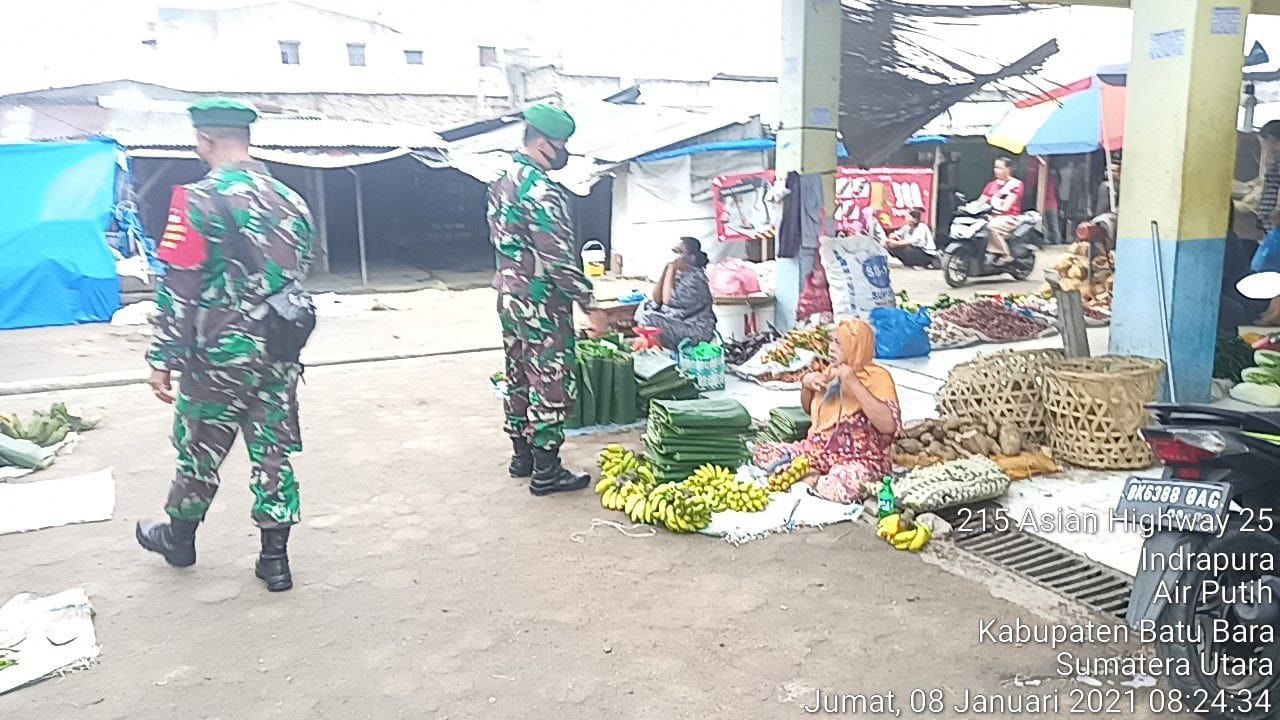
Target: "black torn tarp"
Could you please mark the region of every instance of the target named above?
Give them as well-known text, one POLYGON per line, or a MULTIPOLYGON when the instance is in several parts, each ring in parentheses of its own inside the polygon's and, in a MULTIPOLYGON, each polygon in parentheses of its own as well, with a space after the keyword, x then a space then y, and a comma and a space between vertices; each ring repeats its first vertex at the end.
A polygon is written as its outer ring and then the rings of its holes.
POLYGON ((920 4, 903 0, 846 0, 843 18, 839 129, 853 165, 872 166, 883 162, 911 136, 940 113, 988 84, 1033 73, 1059 49, 1053 39, 1010 63, 985 72, 970 67, 970 63, 949 57, 944 42, 929 31, 985 17, 1014 15, 1039 10, 1036 6, 1005 0, 992 4, 920 4))

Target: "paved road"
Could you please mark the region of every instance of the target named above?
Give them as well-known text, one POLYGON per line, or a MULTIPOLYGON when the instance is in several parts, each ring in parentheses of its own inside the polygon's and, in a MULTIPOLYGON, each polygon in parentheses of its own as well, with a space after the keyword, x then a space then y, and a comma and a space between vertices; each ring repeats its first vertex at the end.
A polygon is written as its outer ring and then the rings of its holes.
MULTIPOLYGON (((245 460, 238 454, 223 468, 224 488, 199 536, 199 565, 175 571, 134 545, 132 523, 160 511, 173 458, 166 440, 169 414, 140 386, 83 390, 56 396, 103 411, 107 422, 49 472, 48 477, 114 466, 118 497, 113 521, 0 537, 0 591, 48 593, 83 585, 95 604, 103 659, 98 667, 0 697, 0 716, 9 719, 285 718, 761 718, 801 717, 817 689, 847 693, 896 692, 901 701, 913 688, 1010 693, 1068 691, 1076 684, 1055 679, 1055 652, 1046 647, 977 644, 982 620, 1044 622, 1031 609, 1062 620, 1066 610, 982 567, 948 573, 933 559, 896 552, 875 539, 870 524, 852 524, 770 538, 736 548, 712 539, 660 533, 652 538, 629 538, 599 527, 578 544, 569 538, 606 514, 591 493, 537 500, 504 474, 506 444, 495 428, 499 408, 483 388, 500 355, 488 354, 313 369, 301 394, 306 450, 298 462, 305 516, 292 545, 296 590, 269 596, 251 574, 256 538, 250 523, 245 460), (1014 677, 1051 677, 1037 688, 1015 688, 1014 677)), ((568 458, 585 465, 607 436, 571 442, 568 458)), ((49 404, 54 395, 6 397, 5 407, 23 412, 49 404)))

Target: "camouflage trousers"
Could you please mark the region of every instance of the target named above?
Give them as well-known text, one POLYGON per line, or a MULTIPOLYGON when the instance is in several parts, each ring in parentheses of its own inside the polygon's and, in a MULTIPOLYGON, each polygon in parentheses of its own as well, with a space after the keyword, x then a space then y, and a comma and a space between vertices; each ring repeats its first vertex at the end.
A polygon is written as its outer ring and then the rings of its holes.
POLYGON ((165 508, 170 517, 182 520, 202 521, 219 487, 219 469, 242 429, 251 465, 252 519, 261 529, 285 528, 300 521, 298 488, 289 457, 302 449, 298 420, 296 392, 300 371, 299 365, 275 363, 251 368, 215 368, 183 375, 181 380, 171 440, 177 451, 177 470, 165 508))
POLYGON ((535 447, 549 450, 560 446, 564 439, 564 423, 575 402, 577 390, 572 370, 575 362, 572 307, 535 302, 501 294, 497 307, 502 329, 508 393, 504 406, 506 416, 505 431, 513 437, 523 437, 535 447))

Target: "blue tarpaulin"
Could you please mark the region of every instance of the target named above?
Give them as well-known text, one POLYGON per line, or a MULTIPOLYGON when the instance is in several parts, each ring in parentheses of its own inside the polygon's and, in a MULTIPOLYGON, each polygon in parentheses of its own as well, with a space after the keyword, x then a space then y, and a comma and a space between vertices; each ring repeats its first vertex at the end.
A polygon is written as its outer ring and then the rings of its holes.
POLYGON ((109 320, 120 304, 119 284, 114 259, 104 238, 115 204, 114 194, 118 149, 112 141, 94 141, 72 143, 0 144, 0 329, 61 325, 109 320))

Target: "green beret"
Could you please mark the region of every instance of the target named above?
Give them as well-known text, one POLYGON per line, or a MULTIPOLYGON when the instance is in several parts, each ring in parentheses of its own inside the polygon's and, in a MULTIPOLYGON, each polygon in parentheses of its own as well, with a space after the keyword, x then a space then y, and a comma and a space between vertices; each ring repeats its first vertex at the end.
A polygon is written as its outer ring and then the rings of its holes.
POLYGON ((576 129, 575 121, 565 110, 546 104, 537 104, 525 110, 524 117, 527 124, 547 137, 556 140, 568 140, 574 133, 576 129))
POLYGON ((258 117, 257 111, 250 105, 236 100, 225 98, 209 98, 190 105, 188 109, 194 128, 248 128, 258 117))

